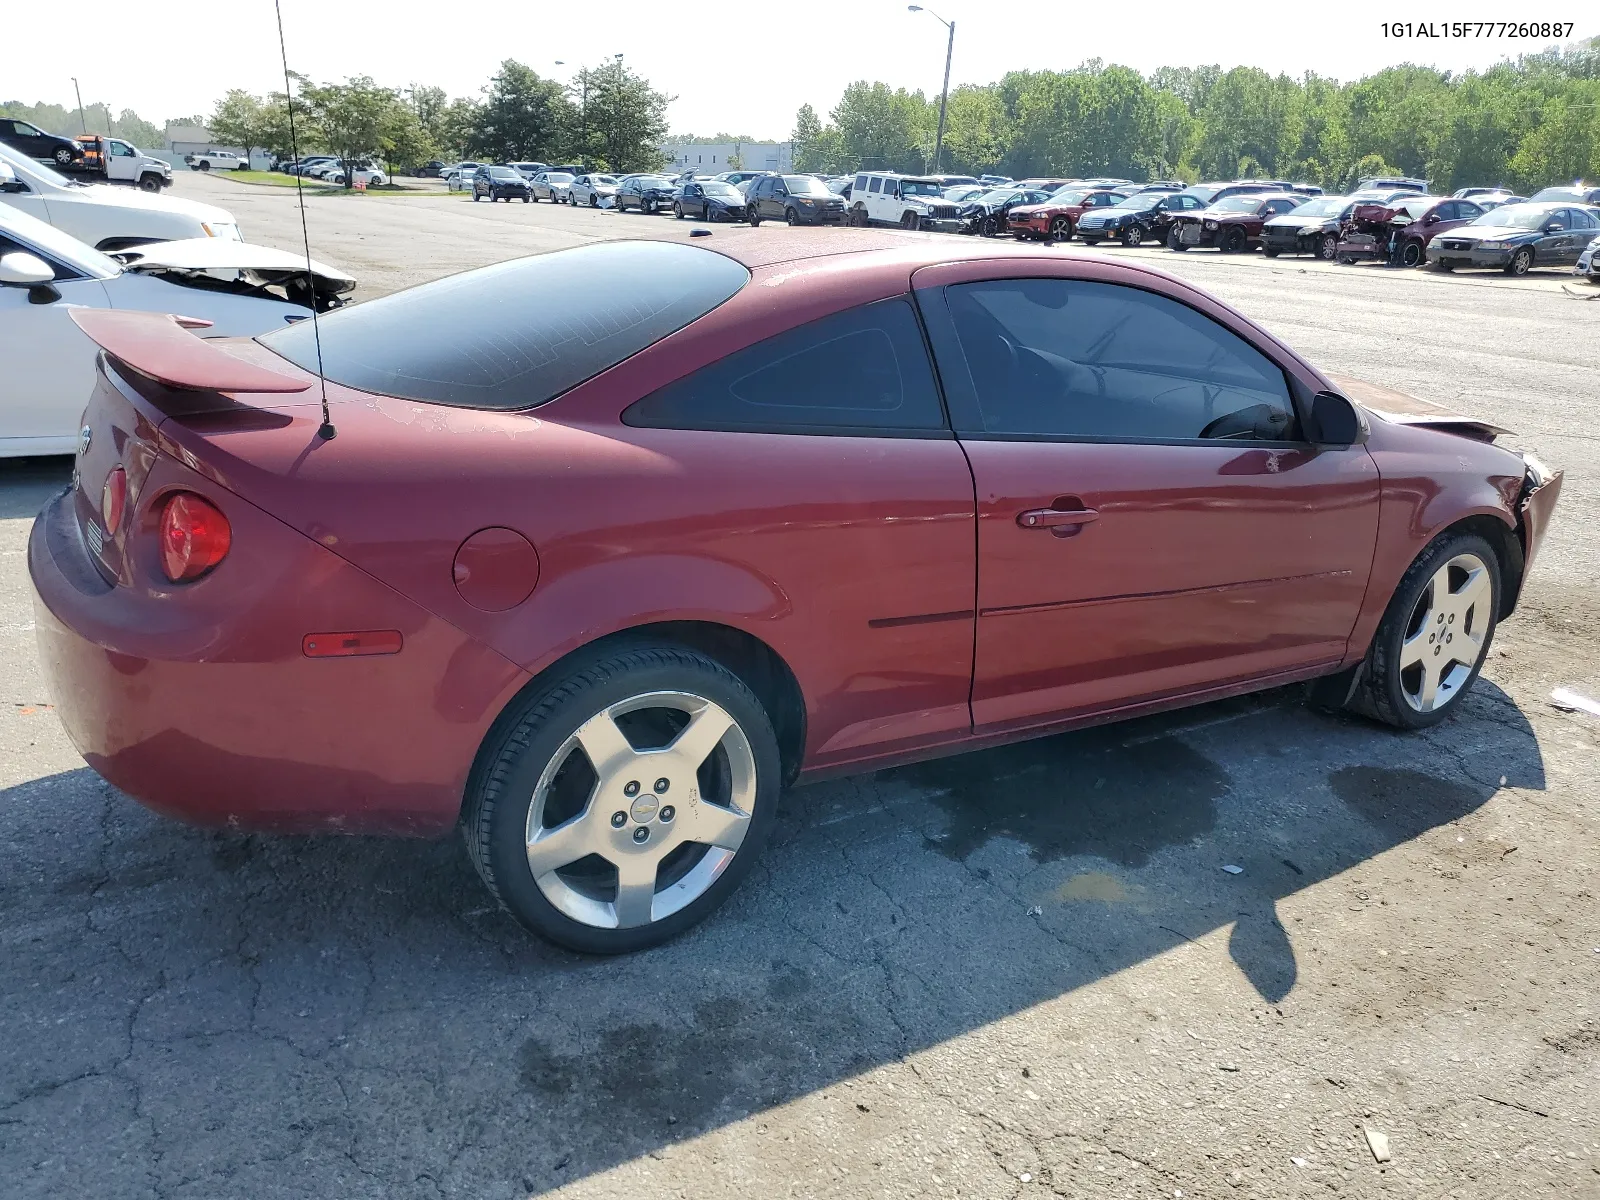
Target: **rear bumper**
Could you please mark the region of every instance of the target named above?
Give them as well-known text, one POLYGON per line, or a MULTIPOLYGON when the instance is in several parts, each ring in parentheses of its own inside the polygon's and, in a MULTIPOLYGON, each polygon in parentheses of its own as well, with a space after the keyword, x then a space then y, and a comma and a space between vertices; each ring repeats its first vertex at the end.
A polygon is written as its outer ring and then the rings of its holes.
POLYGON ((34 523, 28 549, 40 660, 66 733, 91 767, 117 788, 164 815, 203 825, 282 832, 365 832, 435 836, 456 821, 471 764, 490 723, 528 676, 509 662, 297 532, 164 457, 153 467, 144 495, 191 486, 223 506, 234 530, 234 549, 210 577, 179 587, 140 580, 108 584, 90 559, 69 492, 52 499, 34 523), (396 628, 405 640, 400 654, 308 659, 300 646, 306 633, 396 628))

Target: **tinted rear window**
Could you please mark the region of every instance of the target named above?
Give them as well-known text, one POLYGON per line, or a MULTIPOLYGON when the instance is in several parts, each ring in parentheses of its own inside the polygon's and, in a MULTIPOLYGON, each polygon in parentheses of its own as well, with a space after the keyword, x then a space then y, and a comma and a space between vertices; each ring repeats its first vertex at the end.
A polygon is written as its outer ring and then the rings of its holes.
MULTIPOLYGON (((742 288, 750 277, 746 268, 716 252, 674 243, 617 241, 506 262, 463 273, 336 312, 320 319, 322 358, 327 379, 356 389, 415 400, 469 408, 512 410, 539 405, 627 358, 719 306, 742 288)), ((312 323, 308 320, 259 338, 262 344, 307 371, 317 372, 317 352, 312 323)))

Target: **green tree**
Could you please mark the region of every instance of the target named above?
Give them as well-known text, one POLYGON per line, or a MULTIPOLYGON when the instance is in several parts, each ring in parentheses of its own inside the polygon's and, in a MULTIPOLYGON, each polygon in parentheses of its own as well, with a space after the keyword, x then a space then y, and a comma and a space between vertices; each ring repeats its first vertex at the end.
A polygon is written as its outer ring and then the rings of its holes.
POLYGON ((801 106, 796 115, 795 124, 790 137, 793 153, 794 166, 797 171, 806 172, 827 170, 821 161, 823 125, 814 108, 807 102, 801 106))
POLYGON ((364 158, 381 155, 387 150, 388 136, 393 126, 393 110, 400 102, 395 90, 378 86, 369 76, 356 76, 343 83, 302 87, 301 95, 309 121, 330 152, 339 156, 345 168, 346 189, 352 186, 351 165, 364 158))
POLYGON ((665 163, 660 147, 669 129, 665 112, 674 98, 651 87, 648 81, 618 60, 609 65, 580 72, 579 86, 587 85, 587 103, 578 120, 588 142, 582 147, 594 167, 614 172, 655 170, 665 163))
MULTIPOLYGON (((539 160, 555 161, 568 138, 573 119, 570 105, 559 82, 539 77, 530 67, 508 58, 492 79, 483 104, 477 107, 467 143, 469 152, 502 162, 539 160)), ((437 119, 441 119, 445 110, 441 106, 437 119)))
POLYGON ((922 93, 889 88, 887 84, 858 81, 847 86, 838 105, 830 112, 831 121, 840 136, 839 153, 845 169, 871 169, 914 172, 925 170, 931 157, 937 110, 931 108, 922 93))
POLYGON ((248 158, 255 148, 266 148, 268 134, 264 117, 264 103, 260 98, 242 89, 230 89, 218 102, 206 125, 218 141, 243 147, 248 158))

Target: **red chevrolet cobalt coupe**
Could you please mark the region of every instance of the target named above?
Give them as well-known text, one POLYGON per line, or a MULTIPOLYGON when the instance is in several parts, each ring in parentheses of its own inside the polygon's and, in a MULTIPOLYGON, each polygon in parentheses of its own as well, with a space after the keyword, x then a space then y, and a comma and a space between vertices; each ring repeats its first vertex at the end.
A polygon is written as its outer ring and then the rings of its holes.
POLYGON ((714 240, 613 242, 498 264, 340 311, 320 322, 320 361, 334 429, 322 430, 318 333, 308 321, 253 340, 204 341, 165 316, 94 311, 78 319, 104 350, 70 487, 41 513, 28 548, 41 650, 66 729, 93 769, 160 813, 242 829, 438 834, 458 824, 487 886, 531 930, 585 952, 623 952, 662 941, 704 918, 736 888, 768 835, 784 785, 1310 679, 1320 699, 1408 729, 1449 715, 1476 678, 1497 622, 1511 613, 1557 497, 1560 476, 1493 443, 1497 430, 1376 388, 1330 379, 1248 319, 1178 279, 1136 264, 883 232, 733 231, 714 240))

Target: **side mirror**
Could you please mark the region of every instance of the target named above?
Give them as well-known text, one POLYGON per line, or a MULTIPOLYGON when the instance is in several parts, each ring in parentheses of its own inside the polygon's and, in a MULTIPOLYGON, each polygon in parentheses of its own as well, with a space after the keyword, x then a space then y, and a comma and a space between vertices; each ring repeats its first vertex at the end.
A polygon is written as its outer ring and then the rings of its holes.
POLYGON ((1564 227, 1559 222, 1551 221, 1543 226, 1542 232, 1547 233, 1552 233, 1562 231, 1564 227))
POLYGON ((1424 224, 1432 224, 1437 222, 1442 218, 1436 213, 1429 213, 1424 220, 1424 224))
POLYGON ((8 163, 0 162, 0 193, 12 193, 26 191, 26 185, 18 180, 12 167, 8 163))
POLYGON ((0 256, 0 284, 30 287, 54 281, 54 271, 45 261, 30 253, 17 251, 0 256))
POLYGON ((1316 393, 1312 400, 1309 424, 1307 431, 1308 439, 1317 445, 1337 447, 1346 447, 1365 440, 1365 422, 1352 402, 1343 396, 1333 392, 1324 391, 1316 393))

